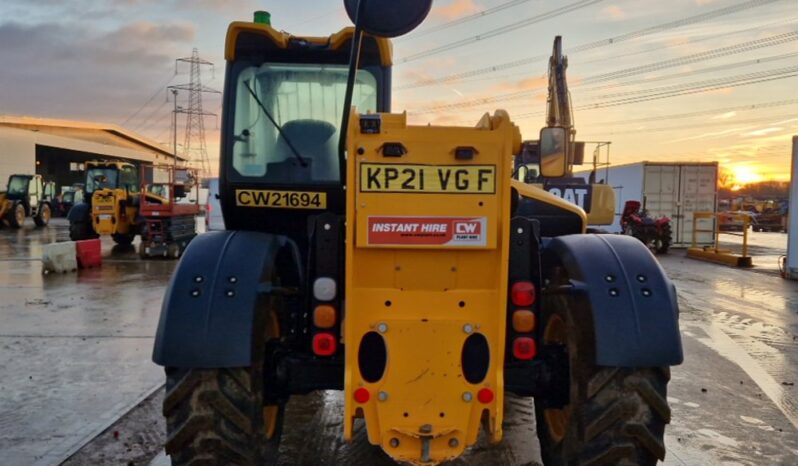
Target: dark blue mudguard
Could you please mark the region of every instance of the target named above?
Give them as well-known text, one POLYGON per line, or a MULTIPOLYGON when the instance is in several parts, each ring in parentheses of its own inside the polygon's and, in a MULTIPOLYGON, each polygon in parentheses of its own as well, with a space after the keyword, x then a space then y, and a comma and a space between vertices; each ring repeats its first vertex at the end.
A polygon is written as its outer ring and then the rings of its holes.
POLYGON ((72 223, 83 221, 87 221, 90 225, 92 223, 90 218, 91 206, 87 203, 79 203, 72 206, 68 212, 66 217, 69 222, 72 223))
POLYGON ((684 360, 678 322, 678 305, 675 287, 650 251, 636 238, 618 235, 568 235, 551 239, 545 246, 544 256, 561 263, 567 272, 580 304, 590 308, 595 334, 596 364, 602 366, 631 367, 652 367, 678 365, 684 360))
POLYGON ((284 237, 249 231, 217 231, 199 235, 189 244, 172 277, 164 298, 154 346, 153 361, 162 366, 193 368, 239 367, 249 365, 252 357, 252 342, 256 303, 259 294, 269 293, 276 254, 287 241, 284 237))

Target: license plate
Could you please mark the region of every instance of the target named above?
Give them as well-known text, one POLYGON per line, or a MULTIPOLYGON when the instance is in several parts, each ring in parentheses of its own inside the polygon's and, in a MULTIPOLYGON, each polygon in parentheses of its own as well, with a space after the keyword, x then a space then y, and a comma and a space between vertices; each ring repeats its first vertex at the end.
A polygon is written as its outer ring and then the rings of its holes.
POLYGON ((360 163, 360 192, 417 193, 476 194, 491 194, 495 192, 495 165, 425 165, 360 163))
POLYGON ((98 216, 101 221, 110 221, 112 217, 112 215, 110 214, 102 214, 98 216))
POLYGON ((294 209, 326 209, 327 205, 326 193, 320 192, 284 191, 270 190, 236 190, 236 205, 243 207, 279 208, 294 209))

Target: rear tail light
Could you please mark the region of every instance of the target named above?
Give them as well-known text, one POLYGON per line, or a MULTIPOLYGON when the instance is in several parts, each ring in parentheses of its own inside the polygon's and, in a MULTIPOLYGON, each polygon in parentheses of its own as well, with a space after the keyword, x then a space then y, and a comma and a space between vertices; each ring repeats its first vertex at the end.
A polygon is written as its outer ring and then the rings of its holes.
POLYGON ((480 403, 487 404, 491 403, 494 399, 494 394, 492 390, 488 388, 483 388, 477 393, 477 398, 480 403))
POLYGON ((319 301, 330 301, 334 299, 336 295, 336 282, 332 278, 326 277, 320 277, 315 280, 313 286, 313 296, 319 301))
POLYGON ((325 332, 315 334, 312 343, 313 352, 318 356, 330 356, 336 353, 336 340, 333 334, 325 332))
POLYGON ((313 316, 313 322, 316 327, 326 329, 332 328, 335 325, 336 321, 335 309, 329 305, 319 305, 314 309, 313 316))
POLYGON ((513 342, 513 354, 516 359, 521 360, 532 360, 536 355, 537 349, 535 340, 528 337, 518 337, 513 342))
POLYGON ((516 306, 531 306, 535 301, 536 295, 534 286, 531 282, 525 281, 514 283, 511 288, 511 297, 512 303, 516 306))
POLYGON ((355 390, 353 394, 354 398, 357 403, 364 404, 368 402, 370 398, 370 393, 366 388, 362 387, 355 390))
POLYGON ((536 318, 534 313, 529 310, 516 310, 512 315, 512 325, 515 332, 524 333, 532 332, 536 325, 536 318))

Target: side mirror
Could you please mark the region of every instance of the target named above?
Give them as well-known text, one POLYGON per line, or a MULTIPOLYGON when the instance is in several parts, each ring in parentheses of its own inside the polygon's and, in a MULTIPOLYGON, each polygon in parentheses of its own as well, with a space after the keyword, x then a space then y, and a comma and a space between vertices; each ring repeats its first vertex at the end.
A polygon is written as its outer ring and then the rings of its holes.
POLYGON ((349 18, 366 32, 375 36, 390 38, 403 35, 411 31, 421 24, 431 10, 432 0, 344 0, 345 7, 349 18))
POLYGON ((547 178, 556 178, 565 176, 567 172, 568 136, 568 129, 563 127, 546 127, 541 130, 540 135, 540 176, 547 178))

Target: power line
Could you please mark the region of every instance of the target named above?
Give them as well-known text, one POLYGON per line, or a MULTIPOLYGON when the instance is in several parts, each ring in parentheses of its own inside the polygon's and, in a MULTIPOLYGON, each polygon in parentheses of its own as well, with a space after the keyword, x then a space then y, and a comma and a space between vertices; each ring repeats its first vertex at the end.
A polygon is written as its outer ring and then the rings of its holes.
POLYGON ((293 23, 283 26, 287 29, 293 29, 294 27, 314 22, 322 19, 329 18, 333 14, 340 12, 345 11, 345 7, 337 7, 326 12, 310 18, 293 23))
MULTIPOLYGON (((571 4, 501 27, 492 29, 484 33, 430 49, 407 56, 401 59, 400 63, 405 63, 454 49, 469 44, 492 38, 525 27, 578 10, 605 0, 580 0, 571 4)), ((775 0, 758 0, 761 1, 777 1, 775 0)))
POLYGON ((133 129, 133 131, 137 131, 142 130, 147 127, 150 123, 153 116, 157 114, 168 102, 168 100, 164 100, 161 104, 136 126, 133 129))
POLYGON ((160 94, 165 86, 169 84, 177 74, 175 71, 163 85, 159 86, 149 99, 140 107, 133 113, 120 123, 120 126, 123 126, 138 115, 140 112, 152 102, 154 98, 160 94))
POLYGON ((739 120, 718 121, 680 125, 648 128, 644 128, 619 131, 602 132, 602 137, 620 135, 661 132, 674 131, 688 129, 731 126, 736 125, 748 125, 768 121, 772 122, 779 119, 797 119, 795 114, 771 115, 739 120))
POLYGON ((792 66, 726 77, 647 89, 635 90, 597 96, 594 99, 612 99, 607 101, 596 104, 581 105, 576 109, 603 108, 617 103, 641 99, 646 99, 639 101, 659 100, 654 97, 683 95, 692 91, 714 90, 726 87, 733 87, 760 82, 786 78, 798 75, 798 66, 792 66))
MULTIPOLYGON (((750 0, 743 3, 684 18, 620 35, 580 45, 565 51, 569 54, 577 53, 615 44, 632 39, 641 37, 659 32, 701 22, 753 8, 759 7, 783 0, 750 0)), ((461 79, 494 72, 501 71, 521 66, 547 59, 549 55, 539 55, 485 67, 439 77, 420 80, 414 83, 398 87, 397 89, 405 89, 457 81, 461 79)))
POLYGON ((512 0, 481 11, 453 20, 437 25, 426 28, 398 40, 398 42, 403 42, 416 39, 427 35, 436 32, 472 21, 478 19, 480 19, 503 10, 511 8, 530 1, 531 0, 512 0))
MULTIPOLYGON (((662 61, 586 77, 580 83, 572 88, 580 88, 588 84, 610 81, 619 77, 628 77, 647 73, 677 66, 734 55, 798 40, 798 31, 742 43, 674 59, 662 61)), ((781 60, 795 57, 798 53, 790 53, 781 55, 726 64, 679 73, 631 81, 620 82, 602 86, 595 86, 585 89, 589 91, 600 90, 653 82, 684 77, 711 72, 781 60)), ((469 107, 526 97, 542 93, 546 88, 542 86, 534 89, 518 91, 488 97, 456 102, 423 108, 414 113, 427 113, 431 111, 469 107)))
POLYGON ((694 112, 660 115, 640 118, 636 117, 622 120, 608 121, 599 121, 590 126, 609 126, 621 124, 627 124, 631 121, 638 122, 654 122, 675 119, 684 119, 703 116, 724 114, 729 112, 748 111, 792 105, 798 105, 798 99, 792 99, 788 100, 784 100, 729 107, 718 108, 694 112))
MULTIPOLYGON (((761 31, 769 31, 777 27, 787 25, 793 25, 798 21, 798 17, 782 18, 777 21, 771 22, 745 29, 736 29, 721 33, 700 35, 684 37, 681 41, 621 54, 612 54, 613 60, 639 55, 647 55, 653 52, 665 49, 669 49, 687 44, 692 45, 703 42, 731 36, 761 31)), ((591 60, 579 60, 579 66, 583 65, 607 61, 607 57, 602 57, 591 60)))
MULTIPOLYGON (((167 112, 162 115, 156 120, 149 119, 144 121, 146 124, 139 130, 134 128, 134 131, 143 132, 151 130, 149 129, 157 128, 160 123, 167 117, 171 115, 171 112, 167 112)), ((169 102, 165 100, 159 108, 159 110, 165 106, 169 102)))
POLYGON ((798 40, 798 31, 790 32, 769 37, 745 42, 672 59, 611 72, 597 75, 590 78, 590 82, 598 82, 612 80, 638 74, 704 61, 751 51, 782 44, 798 40))

